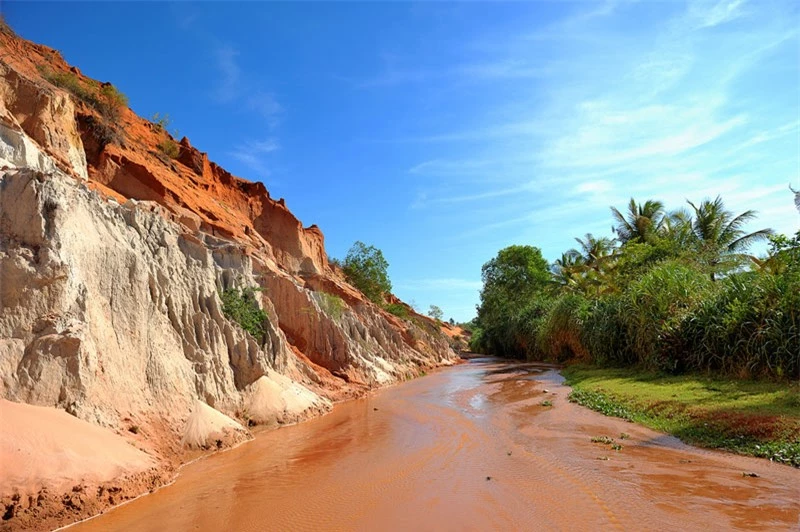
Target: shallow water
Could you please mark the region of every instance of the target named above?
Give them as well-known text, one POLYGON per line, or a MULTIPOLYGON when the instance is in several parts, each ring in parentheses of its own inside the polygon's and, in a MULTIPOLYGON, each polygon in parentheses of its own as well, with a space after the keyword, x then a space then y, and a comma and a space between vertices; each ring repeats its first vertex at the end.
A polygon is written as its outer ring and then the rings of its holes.
POLYGON ((679 529, 728 530, 733 529, 800 530, 800 470, 755 459, 695 449, 673 438, 621 420, 606 417, 569 403, 560 375, 549 367, 475 358, 468 363, 377 392, 366 398, 337 405, 332 413, 306 423, 260 434, 253 442, 187 466, 173 485, 77 526, 70 530, 516 530, 679 529), (605 434, 624 446, 619 452, 590 439, 605 434), (742 472, 756 472, 759 478, 743 477, 742 472), (547 398, 553 407, 540 405, 547 398), (631 438, 619 439, 623 431, 631 438))

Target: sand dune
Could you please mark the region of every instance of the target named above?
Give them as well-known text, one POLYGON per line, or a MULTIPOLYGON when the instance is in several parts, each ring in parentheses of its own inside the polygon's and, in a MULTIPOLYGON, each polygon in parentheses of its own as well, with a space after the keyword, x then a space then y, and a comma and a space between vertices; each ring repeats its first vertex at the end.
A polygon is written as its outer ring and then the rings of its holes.
POLYGON ((22 404, 0 399, 0 493, 31 492, 44 486, 56 491, 69 489, 78 482, 99 483, 149 469, 155 465, 154 459, 132 445, 124 438, 108 430, 91 424, 76 418, 59 409, 22 404))

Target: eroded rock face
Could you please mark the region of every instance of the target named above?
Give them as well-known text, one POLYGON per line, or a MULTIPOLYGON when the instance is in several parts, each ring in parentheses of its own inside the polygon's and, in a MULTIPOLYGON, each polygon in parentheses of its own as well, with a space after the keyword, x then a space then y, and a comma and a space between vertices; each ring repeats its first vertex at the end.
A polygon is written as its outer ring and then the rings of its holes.
POLYGON ((316 372, 289 349, 289 343, 314 363, 346 381, 368 387, 389 383, 427 367, 447 361, 450 356, 446 341, 409 323, 420 344, 409 343, 375 306, 362 302, 350 307, 335 295, 303 288, 295 277, 273 270, 244 246, 197 231, 192 234, 161 206, 152 203, 107 201, 84 185, 58 172, 46 174, 30 170, 5 171, 0 182, 0 225, 4 237, 0 243, 0 350, 3 354, 2 395, 15 400, 64 408, 87 420, 110 424, 127 412, 156 410, 165 413, 187 413, 195 398, 230 413, 241 411, 242 391, 272 370, 287 374, 325 394, 329 391, 310 375, 316 372), (271 318, 262 345, 223 315, 220 294, 226 287, 264 285, 264 304, 271 318))
POLYGON ((15 166, 25 166, 45 170, 42 166, 44 162, 37 154, 42 147, 51 154, 50 164, 56 163, 63 169, 85 180, 88 176, 86 156, 75 118, 76 109, 72 99, 63 91, 47 90, 30 79, 17 73, 11 66, 0 62, 0 113, 6 123, 0 130, 5 152, 0 157, 15 166), (12 133, 20 131, 25 131, 24 138, 12 133))
POLYGON ((120 432, 136 427, 160 457, 180 455, 180 444, 214 448, 209 442, 219 427, 232 429, 230 442, 241 440, 247 424, 293 423, 330 409, 333 401, 360 395, 371 388, 418 375, 423 369, 456 361, 446 338, 431 320, 417 315, 405 322, 383 311, 346 282, 329 266, 322 232, 316 226, 304 227, 282 201, 273 200, 263 185, 232 176, 183 138, 176 160, 163 156, 156 146, 168 134, 124 108, 113 125, 87 105, 40 76, 41 67, 74 74, 86 87, 98 86, 72 69, 53 51, 0 31, 0 192, 0 398, 62 409, 84 420, 120 432), (220 294, 228 288, 258 288, 259 304, 268 317, 263 338, 256 339, 225 315, 220 294))

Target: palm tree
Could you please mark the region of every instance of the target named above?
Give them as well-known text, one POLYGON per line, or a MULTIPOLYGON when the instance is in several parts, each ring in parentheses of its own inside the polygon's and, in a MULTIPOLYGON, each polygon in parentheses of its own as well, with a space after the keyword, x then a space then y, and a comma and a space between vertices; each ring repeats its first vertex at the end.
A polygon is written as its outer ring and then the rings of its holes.
POLYGON ((679 209, 671 212, 663 218, 663 223, 660 231, 661 235, 673 242, 683 249, 691 246, 695 239, 693 231, 693 222, 691 214, 685 209, 679 209))
POLYGON ((612 214, 617 223, 613 228, 620 242, 624 243, 630 241, 644 242, 660 230, 664 222, 664 207, 660 201, 648 200, 643 204, 638 204, 631 197, 626 214, 611 206, 612 214))
POLYGON ((614 240, 605 237, 595 238, 591 233, 587 233, 583 239, 575 238, 580 247, 580 250, 571 250, 567 253, 574 253, 579 255, 585 265, 597 271, 599 271, 601 265, 611 254, 614 250, 614 240))
POLYGON ((557 285, 572 290, 579 284, 581 275, 585 269, 584 260, 580 253, 573 249, 563 253, 560 258, 555 261, 552 268, 553 279, 557 285))
POLYGON ((560 287, 570 291, 582 293, 586 295, 598 295, 606 292, 611 289, 608 279, 607 267, 610 265, 609 260, 613 257, 614 245, 614 240, 607 238, 596 238, 590 233, 585 235, 583 239, 575 238, 581 249, 570 249, 555 261, 552 270, 554 282, 560 287))
POLYGON ((711 277, 714 281, 716 271, 734 265, 743 258, 748 256, 744 254, 752 244, 765 239, 774 232, 770 229, 763 229, 749 233, 744 232, 743 226, 756 218, 756 211, 749 210, 736 216, 726 209, 722 200, 719 196, 714 200, 704 200, 698 207, 692 201, 687 201, 694 211, 694 218, 692 222, 692 232, 701 253, 701 259, 705 260, 711 268, 711 277))

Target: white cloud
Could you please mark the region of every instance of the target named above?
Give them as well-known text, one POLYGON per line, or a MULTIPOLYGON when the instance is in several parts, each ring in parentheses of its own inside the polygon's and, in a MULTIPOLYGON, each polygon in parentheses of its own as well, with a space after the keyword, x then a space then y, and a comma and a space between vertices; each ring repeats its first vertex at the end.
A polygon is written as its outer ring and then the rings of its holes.
POLYGON ((236 147, 229 155, 241 162, 257 173, 259 178, 264 178, 270 174, 267 162, 265 156, 281 148, 276 138, 269 138, 261 141, 248 141, 236 147))
POLYGON ((278 125, 280 117, 284 110, 278 101, 274 93, 258 91, 247 99, 247 103, 249 107, 260 114, 267 122, 270 127, 274 129, 278 125))
POLYGON ((222 102, 229 102, 235 99, 240 93, 241 88, 240 85, 241 71, 237 61, 238 52, 231 45, 220 45, 214 52, 216 64, 219 74, 218 82, 215 89, 215 97, 222 102))
POLYGON ((743 12, 741 8, 745 3, 745 0, 720 0, 713 2, 697 2, 690 4, 690 8, 689 12, 691 17, 697 20, 697 28, 711 28, 734 20, 742 16, 743 12))

